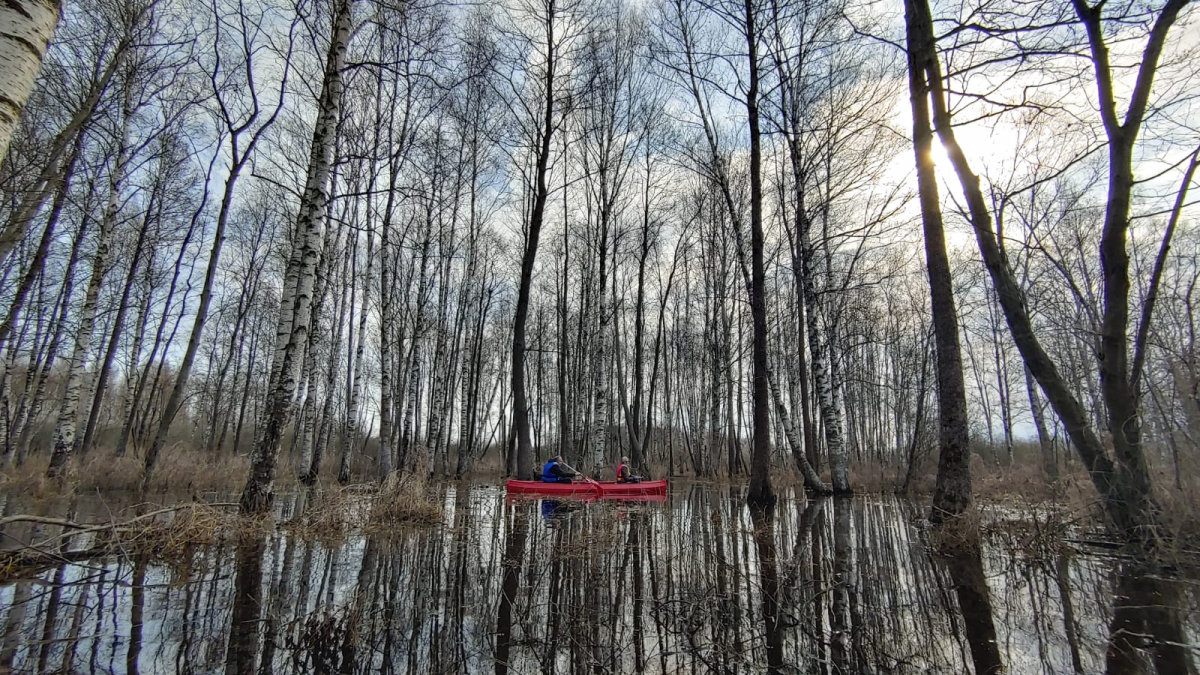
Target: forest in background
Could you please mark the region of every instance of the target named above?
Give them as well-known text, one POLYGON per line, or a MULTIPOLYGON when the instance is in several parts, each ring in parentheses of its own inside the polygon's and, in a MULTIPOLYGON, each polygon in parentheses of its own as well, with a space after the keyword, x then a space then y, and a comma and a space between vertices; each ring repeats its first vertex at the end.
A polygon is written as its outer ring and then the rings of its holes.
MULTIPOLYGON (((625 454, 657 473, 732 476, 750 474, 755 371, 753 299, 764 302, 773 467, 812 467, 838 489, 852 487, 849 474, 883 473, 905 484, 932 474, 939 441, 939 378, 913 146, 903 7, 844 0, 606 3, 517 0, 474 6, 358 0, 101 0, 88 6, 68 2, 0 172, 0 362, 0 426, 5 462, 63 473, 83 457, 133 456, 150 476, 180 457, 251 455, 251 481, 268 495, 280 455, 301 480, 371 478, 418 466, 459 477, 489 449, 508 473, 520 473, 514 417, 514 315, 520 320, 530 440, 536 459, 558 452, 588 472, 625 454), (762 281, 751 279, 750 246, 761 247, 762 281)), ((1110 387, 1113 330, 1137 343, 1132 391, 1148 471, 1163 488, 1185 489, 1200 440, 1200 376, 1194 318, 1200 239, 1187 193, 1197 162, 1194 13, 1186 2, 1101 6, 1055 1, 1030 4, 990 0, 932 8, 950 121, 983 184, 976 203, 949 180, 957 158, 933 153, 939 170, 971 443, 992 464, 1035 464, 1049 481, 1063 471, 1084 425, 1104 436, 1120 411, 1110 387), (1012 319, 976 243, 981 204, 1018 287, 1033 332, 1063 386, 1049 389, 1010 329, 1012 319), (1126 324, 1113 328, 1111 231, 1113 148, 1128 145, 1136 175, 1129 194, 1126 324), (1146 46, 1160 36, 1157 71, 1129 140, 1114 136, 1098 75, 1095 30, 1108 38, 1109 97, 1137 105, 1146 46)))

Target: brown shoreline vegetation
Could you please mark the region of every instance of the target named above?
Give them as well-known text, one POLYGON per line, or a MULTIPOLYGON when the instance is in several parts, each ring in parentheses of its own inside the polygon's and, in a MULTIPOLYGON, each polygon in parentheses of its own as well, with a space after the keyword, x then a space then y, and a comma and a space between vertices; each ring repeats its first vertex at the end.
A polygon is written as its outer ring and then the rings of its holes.
MULTIPOLYGON (((417 470, 406 474, 395 474, 381 485, 362 483, 343 486, 335 485, 300 489, 300 485, 282 486, 283 492, 296 499, 290 514, 242 514, 235 499, 216 501, 208 499, 217 491, 204 488, 226 488, 223 494, 236 495, 214 475, 207 483, 198 474, 191 483, 194 491, 180 495, 182 502, 161 507, 148 502, 118 506, 132 491, 100 490, 95 479, 76 479, 62 492, 43 482, 16 480, 6 474, 0 488, 10 490, 5 506, 6 514, 18 500, 32 508, 33 513, 0 516, 0 531, 11 548, 0 550, 0 581, 26 577, 45 567, 65 563, 83 564, 116 556, 143 557, 166 564, 184 563, 195 547, 233 545, 248 539, 263 539, 278 529, 299 538, 331 545, 339 544, 352 534, 385 535, 413 528, 432 527, 442 522, 444 508, 438 487, 427 479, 428 471, 417 470), (71 515, 85 485, 102 500, 113 499, 108 517, 95 522, 43 515, 68 500, 71 515), (13 496, 33 497, 27 503, 13 496), (30 490, 21 496, 18 486, 30 490)), ((167 496, 160 493, 149 498, 167 496)))
MULTIPOLYGON (((20 545, 0 553, 0 581, 27 575, 43 567, 67 561, 81 562, 118 555, 143 555, 162 562, 178 561, 192 547, 235 543, 243 537, 267 537, 276 527, 296 537, 336 545, 353 533, 377 535, 414 527, 431 527, 442 523, 444 508, 440 486, 425 466, 392 475, 380 485, 366 482, 340 486, 331 477, 305 489, 285 464, 275 491, 294 498, 294 505, 276 520, 268 516, 238 514, 234 498, 248 457, 204 458, 201 453, 182 452, 157 475, 149 491, 136 505, 120 506, 137 497, 141 460, 94 453, 62 485, 44 480, 44 467, 36 461, 0 472, 0 489, 8 494, 0 532, 17 524, 40 525, 52 532, 23 539, 9 536, 20 545), (49 517, 50 505, 90 494, 115 505, 106 522, 92 523, 49 517), (34 510, 29 515, 10 514, 16 502, 34 510), (186 490, 167 490, 168 486, 186 486, 186 490), (87 537, 84 546, 71 544, 87 537)), ((1039 467, 1025 462, 1001 468, 975 454, 971 468, 975 478, 975 504, 951 524, 929 530, 929 545, 940 550, 968 550, 978 547, 981 537, 1026 551, 1053 553, 1063 546, 1100 550, 1121 547, 1104 531, 1102 507, 1083 468, 1076 465, 1051 484, 1042 479, 1039 467)), ((1154 558, 1166 565, 1193 565, 1200 545, 1200 525, 1193 514, 1200 511, 1194 480, 1180 488, 1160 491, 1164 539, 1154 547, 1154 558)), ((850 472, 860 494, 899 493, 895 470, 875 468, 850 472)), ((919 505, 933 489, 933 472, 923 472, 906 493, 919 505)), ((805 477, 787 468, 777 471, 776 486, 795 487, 799 498, 805 477)), ((472 480, 501 483, 501 473, 483 463, 472 480)), ((739 487, 745 484, 734 479, 700 480, 685 478, 688 482, 739 487)), ((912 517, 923 520, 929 515, 919 506, 912 517)))

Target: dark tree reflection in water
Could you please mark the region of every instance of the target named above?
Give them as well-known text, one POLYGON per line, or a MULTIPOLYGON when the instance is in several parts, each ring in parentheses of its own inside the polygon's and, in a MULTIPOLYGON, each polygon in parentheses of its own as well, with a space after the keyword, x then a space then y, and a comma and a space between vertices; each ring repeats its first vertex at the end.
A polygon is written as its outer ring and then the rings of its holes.
MULTIPOLYGON (((507 502, 496 486, 447 487, 443 526, 334 537, 285 524, 322 507, 319 494, 279 499, 279 527, 224 547, 193 547, 171 564, 143 558, 68 564, 0 586, 0 672, 279 673, 808 673, 820 675, 851 673, 1195 673, 1199 631, 1195 580, 1169 578, 1166 572, 1061 546, 1009 546, 1011 524, 987 528, 980 552, 945 557, 931 553, 921 525, 922 506, 891 498, 863 497, 807 501, 785 492, 772 510, 751 513, 739 489, 676 485, 667 503, 507 502)), ((10 531, 4 534, 27 540, 55 534, 10 531)), ((1020 520, 1020 513, 996 511, 995 519, 1020 520)))

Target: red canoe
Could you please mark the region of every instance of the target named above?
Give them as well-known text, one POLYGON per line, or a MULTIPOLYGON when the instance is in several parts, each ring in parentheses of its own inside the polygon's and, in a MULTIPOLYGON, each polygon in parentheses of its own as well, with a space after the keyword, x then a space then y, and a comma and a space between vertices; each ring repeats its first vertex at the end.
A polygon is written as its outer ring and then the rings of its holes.
POLYGON ((627 483, 584 481, 571 483, 550 483, 539 481, 514 480, 508 480, 506 486, 508 494, 534 494, 551 496, 584 498, 593 497, 615 497, 666 496, 667 480, 644 481, 637 483, 627 483))

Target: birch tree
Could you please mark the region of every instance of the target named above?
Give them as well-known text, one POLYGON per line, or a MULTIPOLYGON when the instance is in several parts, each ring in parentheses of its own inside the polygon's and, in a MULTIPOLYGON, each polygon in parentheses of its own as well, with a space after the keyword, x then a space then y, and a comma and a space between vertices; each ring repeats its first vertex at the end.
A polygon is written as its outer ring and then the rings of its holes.
POLYGON ((114 158, 108 175, 107 198, 100 221, 92 262, 92 272, 86 289, 77 332, 72 349, 66 383, 55 429, 53 449, 47 472, 49 478, 60 478, 65 476, 69 459, 75 448, 81 389, 83 385, 85 361, 89 353, 101 284, 107 270, 109 248, 122 200, 122 192, 134 151, 133 127, 135 114, 147 101, 138 97, 136 74, 143 64, 139 58, 133 62, 123 74, 116 117, 117 125, 110 149, 114 158))
POLYGON ((317 119, 313 132, 307 178, 297 217, 295 246, 301 250, 294 294, 283 294, 280 304, 280 314, 291 314, 290 331, 282 350, 277 347, 282 359, 275 381, 268 384, 269 397, 263 420, 264 428, 253 453, 250 473, 240 499, 243 512, 258 512, 269 508, 272 502, 276 463, 283 431, 291 416, 299 369, 311 326, 313 293, 317 266, 322 254, 329 175, 342 99, 345 58, 352 27, 352 0, 336 0, 321 90, 318 98, 317 119))
POLYGON ((0 47, 0 161, 7 155, 10 142, 18 124, 25 104, 31 93, 59 19, 61 9, 59 0, 12 0, 0 6, 0 47))
MULTIPOLYGON (((221 51, 234 45, 232 54, 235 67, 228 71, 217 67, 210 74, 211 91, 215 102, 214 120, 228 146, 230 164, 218 209, 214 233, 199 301, 186 348, 170 394, 163 408, 152 443, 145 456, 141 490, 147 491, 158 458, 166 442, 168 432, 182 403, 192 368, 203 334, 225 237, 225 231, 233 204, 236 186, 242 171, 250 160, 259 141, 274 122, 283 108, 290 64, 292 37, 290 30, 283 53, 285 64, 272 108, 261 102, 252 74, 256 55, 263 47, 256 39, 270 40, 257 34, 263 23, 271 20, 266 10, 254 16, 243 0, 237 0, 230 15, 224 16, 214 0, 212 8, 214 50, 217 64, 221 63, 221 51)), ((202 201, 193 218, 201 218, 206 205, 202 201)))

